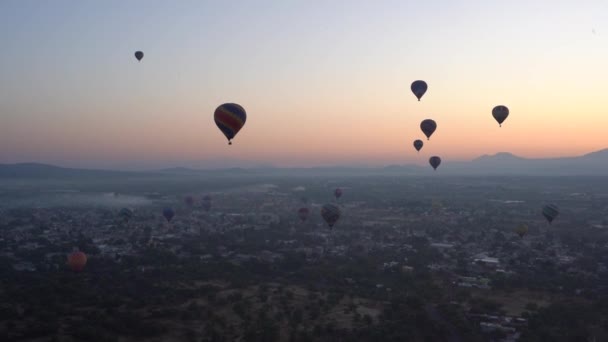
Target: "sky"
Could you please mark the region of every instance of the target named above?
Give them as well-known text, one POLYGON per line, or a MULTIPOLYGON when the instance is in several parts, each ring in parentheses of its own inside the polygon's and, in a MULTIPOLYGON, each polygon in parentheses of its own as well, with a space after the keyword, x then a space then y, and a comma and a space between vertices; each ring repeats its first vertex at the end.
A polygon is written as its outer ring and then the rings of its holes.
POLYGON ((464 160, 505 151, 524 157, 551 157, 579 155, 608 147, 608 1, 515 0, 511 1, 446 1, 372 0, 246 1, 60 0, 0 0, 0 163, 43 162, 66 166, 125 169, 180 166, 249 165, 297 166, 423 164, 434 154, 445 160, 464 160), (247 121, 230 146, 213 121, 214 108, 225 102, 239 103, 247 112, 247 121), (436 120, 438 129, 418 155, 411 142, 424 138, 418 124, 427 117, 436 120), (495 105, 508 105, 511 114, 500 129, 490 114, 495 105), (430 87, 419 103, 410 91, 411 81, 424 79, 430 87), (146 56, 138 63, 133 54, 140 49, 146 56))

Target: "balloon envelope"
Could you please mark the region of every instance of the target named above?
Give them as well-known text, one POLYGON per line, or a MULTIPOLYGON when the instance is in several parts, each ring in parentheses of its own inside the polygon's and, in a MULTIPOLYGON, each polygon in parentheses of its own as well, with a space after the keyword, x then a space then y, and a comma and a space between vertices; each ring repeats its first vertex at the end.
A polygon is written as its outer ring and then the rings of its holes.
POLYGON ((136 51, 135 54, 136 59, 139 61, 141 61, 141 60, 144 56, 143 52, 141 51, 136 51))
POLYGON ((500 127, 503 122, 504 122, 509 115, 509 110, 506 106, 501 105, 494 107, 492 111, 492 114, 495 119, 499 124, 500 127))
POLYGON ((211 208, 211 200, 210 196, 204 196, 201 202, 202 209, 203 208, 205 211, 209 211, 211 208))
POLYGON ((75 251, 68 255, 68 258, 67 263, 71 270, 75 271, 76 272, 81 272, 84 268, 87 262, 87 258, 86 254, 81 251, 75 251))
POLYGON ((428 88, 427 84, 425 81, 419 80, 415 80, 411 85, 411 90, 420 102, 421 97, 424 95, 428 88))
POLYGON ((338 188, 336 188, 334 192, 334 197, 335 195, 336 199, 339 199, 342 195, 342 189, 338 188))
POLYGON ((547 221, 551 224, 554 219, 559 215, 559 209, 556 205, 552 204, 548 204, 543 207, 542 212, 543 216, 547 219, 547 221))
POLYGON ((227 138, 230 145, 232 140, 245 124, 247 116, 244 108, 237 104, 233 103, 226 103, 218 106, 214 113, 214 119, 217 126, 227 138))
POLYGON ((427 137, 427 141, 430 137, 435 131, 437 127, 437 125, 435 121, 431 119, 426 119, 421 122, 420 127, 422 131, 425 135, 427 137))
POLYGON ((518 237, 522 238, 527 234, 528 230, 528 226, 524 224, 521 224, 516 227, 515 232, 520 236, 518 237))
POLYGON ((191 196, 186 196, 184 199, 184 201, 186 205, 191 207, 192 205, 193 207, 194 202, 194 198, 191 196))
POLYGON ((441 158, 437 156, 432 156, 429 160, 430 165, 432 166, 435 171, 441 163, 441 158))
POLYGON ((417 151, 420 151, 423 146, 423 141, 418 139, 414 141, 413 145, 417 151))
POLYGON ((307 220, 309 214, 309 210, 307 207, 303 207, 298 210, 298 215, 301 221, 303 221, 303 222, 307 220))
POLYGON ((126 208, 122 208, 119 213, 119 216, 123 221, 127 222, 132 218, 133 214, 133 213, 130 209, 126 208))
POLYGON ((163 215, 165 219, 169 222, 171 221, 175 214, 173 210, 170 208, 166 208, 164 209, 163 210, 163 215))
POLYGON ((321 215, 322 217, 326 222, 330 228, 331 229, 339 219, 341 215, 341 212, 339 207, 333 204, 325 204, 321 209, 321 215))

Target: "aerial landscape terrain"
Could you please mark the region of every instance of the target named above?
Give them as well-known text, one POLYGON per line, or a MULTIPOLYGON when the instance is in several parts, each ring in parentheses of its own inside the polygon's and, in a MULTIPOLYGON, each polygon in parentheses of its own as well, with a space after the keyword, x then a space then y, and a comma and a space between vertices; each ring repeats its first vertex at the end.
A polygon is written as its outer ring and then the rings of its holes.
POLYGON ((607 338, 608 287, 608 179, 604 176, 535 176, 513 175, 474 176, 431 174, 424 176, 396 174, 392 167, 372 171, 352 169, 349 176, 343 169, 305 170, 291 177, 293 170, 258 170, 252 169, 196 170, 178 169, 136 173, 66 169, 37 164, 0 165, 0 241, 1 283, 0 330, 9 340, 56 341, 178 340, 199 341, 335 341, 340 340, 479 341, 517 338, 521 341, 558 340, 574 341, 592 336, 598 341, 607 338), (83 272, 70 272, 65 256, 76 246, 89 257, 83 272), (319 212, 325 202, 339 205, 342 217, 330 230, 319 212), (562 210, 550 225, 540 212, 548 198, 562 210), (171 208, 175 214, 169 223, 163 215, 163 208, 171 208), (528 227, 521 238, 516 228, 524 223, 528 227), (121 216, 121 208, 129 208, 133 216, 121 216), (299 217, 299 208, 309 208, 309 215, 299 217), (9 176, 15 168, 25 177, 9 176), (335 199, 335 188, 341 188, 343 195, 335 199))

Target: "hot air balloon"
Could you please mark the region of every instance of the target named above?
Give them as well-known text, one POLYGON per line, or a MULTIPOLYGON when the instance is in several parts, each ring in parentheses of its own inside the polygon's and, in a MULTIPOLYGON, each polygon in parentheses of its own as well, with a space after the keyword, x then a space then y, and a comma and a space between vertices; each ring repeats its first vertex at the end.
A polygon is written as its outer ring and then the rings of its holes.
POLYGON ((244 108, 237 104, 233 103, 226 103, 221 105, 215 110, 214 117, 215 122, 218 127, 226 137, 231 145, 231 141, 241 129, 244 125, 247 117, 244 108))
POLYGON ((211 200, 210 196, 207 195, 203 197, 201 203, 202 208, 206 211, 209 211, 211 208, 211 200))
POLYGON ((413 145, 417 151, 420 151, 423 146, 423 141, 418 139, 413 142, 413 145))
POLYGON ((298 215, 301 221, 303 222, 307 220, 309 214, 309 210, 307 207, 303 207, 298 210, 298 215))
POLYGON ((520 238, 522 238, 527 234, 528 230, 528 226, 525 224, 521 224, 517 226, 515 230, 515 233, 518 234, 520 238))
POLYGON ((136 59, 139 61, 141 61, 143 59, 144 55, 145 54, 141 51, 136 51, 135 54, 136 59))
POLYGON ((427 138, 427 140, 429 140, 431 135, 436 131, 437 125, 435 121, 431 119, 426 119, 421 122, 420 127, 422 131, 425 135, 427 138))
POLYGON ((163 211, 163 215, 165 219, 169 222, 171 221, 175 214, 173 210, 170 208, 164 208, 163 211))
POLYGON ((552 204, 548 204, 543 207, 542 212, 543 216, 547 219, 550 225, 554 219, 559 215, 559 209, 556 205, 552 204))
POLYGON ((341 215, 341 212, 339 207, 333 204, 325 204, 321 209, 321 215, 322 217, 326 222, 330 228, 331 230, 335 224, 339 219, 341 215))
POLYGON ((77 272, 81 272, 84 268, 87 262, 87 258, 86 254, 81 251, 77 250, 75 250, 70 254, 69 254, 67 259, 67 263, 71 270, 77 272))
POLYGON ((128 223, 129 222, 133 215, 133 213, 130 209, 126 208, 123 208, 119 211, 118 215, 123 221, 128 223))
POLYGON ((338 188, 336 188, 334 192, 334 195, 336 199, 339 199, 342 195, 343 192, 342 189, 338 188))
POLYGON ((505 121, 509 114, 509 110, 506 106, 501 105, 495 106, 492 111, 492 114, 495 119, 499 124, 500 128, 502 124, 505 121))
POLYGON ((184 199, 185 204, 190 207, 192 207, 194 204, 194 198, 191 196, 186 196, 184 199))
POLYGON ((435 171, 441 163, 441 158, 437 156, 432 156, 429 160, 430 165, 432 166, 435 171))
POLYGON ((424 95, 428 88, 428 87, 425 81, 419 80, 415 80, 411 85, 411 90, 420 102, 421 97, 424 95))

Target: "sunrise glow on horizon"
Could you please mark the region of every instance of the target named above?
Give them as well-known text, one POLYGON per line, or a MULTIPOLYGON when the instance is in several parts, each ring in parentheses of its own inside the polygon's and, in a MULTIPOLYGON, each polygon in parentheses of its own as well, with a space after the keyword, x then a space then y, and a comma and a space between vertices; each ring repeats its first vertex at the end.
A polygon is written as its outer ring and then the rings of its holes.
POLYGON ((508 152, 524 157, 551 157, 580 155, 607 148, 608 1, 516 1, 501 3, 485 1, 310 1, 294 2, 272 1, 81 1, 59 1, 48 2, 11 0, 0 2, 0 80, 0 163, 43 162, 71 166, 130 168, 152 165, 181 166, 187 162, 213 160, 239 160, 279 166, 426 164, 429 156, 438 155, 445 160, 468 160, 487 153, 508 152), (224 102, 236 102, 247 110, 247 123, 230 146, 213 121, 214 109, 224 102), (500 129, 490 112, 495 105, 508 105, 511 114, 500 129), (430 87, 419 103, 409 89, 412 80, 424 79, 430 87), (419 123, 431 117, 439 126, 428 142, 420 130, 419 123), (418 155, 411 144, 419 138, 426 144, 418 155), (132 54, 139 49, 146 55, 139 63, 132 54))

